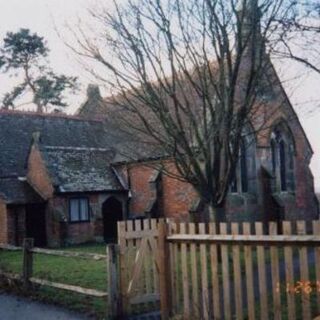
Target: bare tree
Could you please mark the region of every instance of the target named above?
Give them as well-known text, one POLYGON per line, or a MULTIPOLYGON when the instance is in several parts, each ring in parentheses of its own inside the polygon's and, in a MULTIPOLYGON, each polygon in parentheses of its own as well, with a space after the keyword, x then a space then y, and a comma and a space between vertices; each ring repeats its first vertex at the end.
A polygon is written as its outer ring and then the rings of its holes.
POLYGON ((77 39, 81 48, 78 53, 95 61, 105 67, 106 76, 91 70, 96 77, 106 82, 113 91, 112 104, 118 124, 149 145, 162 156, 161 169, 167 174, 191 184, 208 207, 212 220, 219 218, 223 212, 226 196, 234 176, 239 156, 239 149, 245 135, 252 134, 268 125, 267 117, 262 115, 267 93, 273 90, 269 75, 273 69, 267 53, 277 44, 277 39, 282 36, 278 21, 289 20, 294 12, 294 5, 284 0, 246 0, 129 0, 121 5, 114 0, 115 11, 111 12, 106 10, 92 10, 92 16, 103 24, 104 32, 99 46, 87 37, 77 39), (244 130, 254 124, 251 130, 244 130))
POLYGON ((278 19, 279 26, 282 30, 282 37, 280 38, 277 46, 273 48, 273 54, 280 57, 296 61, 302 64, 311 70, 320 74, 320 3, 316 0, 297 1, 293 0, 288 0, 295 4, 294 5, 295 9, 292 14, 284 19, 278 19))

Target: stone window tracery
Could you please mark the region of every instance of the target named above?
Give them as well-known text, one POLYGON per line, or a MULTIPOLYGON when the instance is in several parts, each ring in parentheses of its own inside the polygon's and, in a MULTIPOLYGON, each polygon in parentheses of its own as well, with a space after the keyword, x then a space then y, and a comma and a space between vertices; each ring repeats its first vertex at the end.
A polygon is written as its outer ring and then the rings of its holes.
POLYGON ((280 192, 294 191, 295 187, 294 174, 294 143, 293 138, 290 131, 284 124, 279 124, 281 125, 276 126, 272 132, 271 137, 270 146, 271 144, 271 166, 275 181, 274 191, 277 192, 282 191, 280 192))
POLYGON ((251 129, 250 131, 247 127, 245 130, 240 144, 239 157, 238 163, 235 171, 234 178, 232 181, 230 189, 232 193, 244 193, 253 192, 257 189, 255 188, 256 182, 256 148, 254 136, 251 129))

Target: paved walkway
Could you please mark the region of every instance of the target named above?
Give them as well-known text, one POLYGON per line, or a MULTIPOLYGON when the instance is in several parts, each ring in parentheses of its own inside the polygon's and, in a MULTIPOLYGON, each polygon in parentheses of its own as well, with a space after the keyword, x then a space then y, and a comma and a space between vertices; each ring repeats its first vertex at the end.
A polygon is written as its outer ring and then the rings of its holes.
POLYGON ((0 293, 0 319, 3 320, 88 320, 90 319, 58 307, 44 304, 37 302, 31 301, 25 298, 18 297, 4 293, 0 293))

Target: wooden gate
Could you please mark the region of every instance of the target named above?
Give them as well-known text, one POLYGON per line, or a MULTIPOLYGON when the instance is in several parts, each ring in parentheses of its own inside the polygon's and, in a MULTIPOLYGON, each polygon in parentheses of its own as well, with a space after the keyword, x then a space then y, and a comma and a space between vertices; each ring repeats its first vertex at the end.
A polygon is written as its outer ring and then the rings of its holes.
POLYGON ((160 315, 160 292, 165 289, 161 280, 165 275, 164 247, 166 234, 165 233, 166 226, 163 220, 136 219, 136 220, 118 222, 118 241, 120 249, 119 269, 120 273, 120 292, 122 304, 122 311, 124 315, 129 316, 140 314, 160 315))

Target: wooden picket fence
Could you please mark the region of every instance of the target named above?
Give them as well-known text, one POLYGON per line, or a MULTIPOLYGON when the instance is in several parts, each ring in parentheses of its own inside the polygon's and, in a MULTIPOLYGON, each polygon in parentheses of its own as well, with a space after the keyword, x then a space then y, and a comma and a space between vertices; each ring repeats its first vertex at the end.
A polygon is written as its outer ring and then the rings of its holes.
POLYGON ((159 316, 160 302, 161 293, 165 296, 167 290, 163 290, 162 285, 166 283, 164 260, 165 229, 166 225, 165 220, 147 219, 139 219, 135 220, 123 221, 118 223, 119 264, 119 270, 120 290, 119 297, 121 300, 121 315, 126 316, 141 313, 146 313, 155 317, 159 316))
POLYGON ((174 223, 162 220, 146 220, 142 222, 138 221, 119 222, 120 270, 122 310, 124 314, 131 315, 137 311, 136 305, 141 303, 144 307, 140 310, 148 311, 151 303, 157 308, 157 299, 161 300, 159 306, 163 320, 171 316, 189 319, 312 319, 320 314, 320 221, 314 221, 308 229, 305 221, 263 224, 259 222, 254 224, 247 223, 215 224, 174 223))
MULTIPOLYGON (((320 221, 314 221, 309 226, 305 221, 262 224, 258 222, 254 224, 246 223, 199 223, 177 223, 166 220, 140 220, 118 222, 118 245, 107 246, 107 255, 100 255, 33 248, 31 240, 25 240, 24 247, 22 281, 27 286, 31 283, 53 287, 107 299, 109 318, 124 318, 147 319, 146 314, 150 315, 149 319, 163 318, 188 319, 289 319, 313 319, 320 315, 320 221), (108 273, 108 290, 104 292, 34 278, 32 273, 33 255, 38 253, 43 254, 99 260, 106 260, 108 273)), ((0 245, 4 250, 21 250, 21 248, 0 245)))
POLYGON ((184 319, 188 319, 192 317, 204 319, 288 319, 311 319, 320 314, 320 221, 315 221, 311 232, 307 234, 306 223, 301 221, 296 223, 283 222, 282 227, 283 232, 279 233, 277 224, 272 222, 267 226, 257 222, 254 226, 248 223, 217 224, 188 224, 172 225, 171 235, 166 238, 170 242, 171 263, 171 283, 173 314, 182 314, 184 319))

